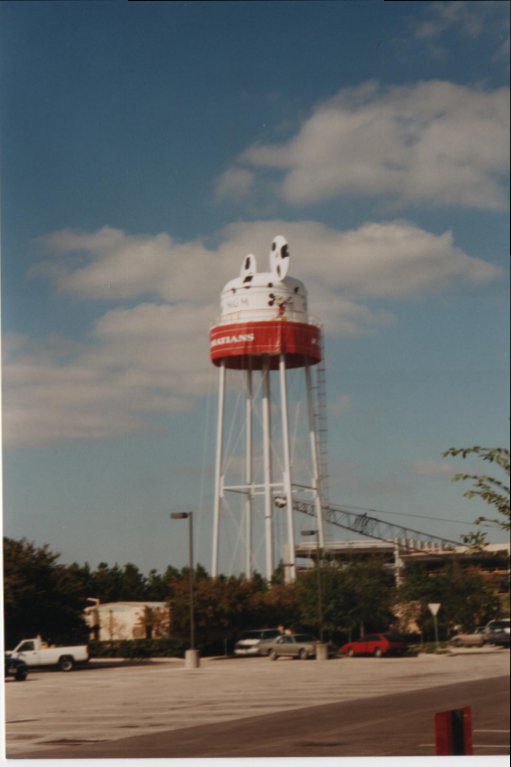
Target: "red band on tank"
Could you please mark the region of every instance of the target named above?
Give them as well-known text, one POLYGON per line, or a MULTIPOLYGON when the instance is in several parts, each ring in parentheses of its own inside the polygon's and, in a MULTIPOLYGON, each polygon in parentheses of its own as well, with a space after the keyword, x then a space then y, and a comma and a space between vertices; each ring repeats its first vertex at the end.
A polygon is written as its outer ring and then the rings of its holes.
POLYGON ((227 368, 238 369, 261 369, 265 360, 269 360, 271 370, 278 367, 280 355, 284 354, 287 367, 301 367, 307 364, 317 364, 321 359, 321 348, 320 327, 311 324, 291 322, 284 320, 277 320, 217 325, 210 330, 210 357, 213 363, 218 366, 224 361, 227 368))

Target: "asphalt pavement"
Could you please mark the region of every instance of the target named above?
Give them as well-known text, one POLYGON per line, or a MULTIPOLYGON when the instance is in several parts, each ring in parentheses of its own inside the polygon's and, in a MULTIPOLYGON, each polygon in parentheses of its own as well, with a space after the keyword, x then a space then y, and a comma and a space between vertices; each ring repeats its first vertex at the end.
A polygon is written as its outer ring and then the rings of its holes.
POLYGON ((114 741, 91 744, 61 744, 59 748, 41 750, 36 756, 41 759, 154 758, 204 758, 265 757, 331 757, 430 756, 435 754, 434 716, 436 712, 470 706, 472 711, 474 748, 473 755, 509 755, 509 683, 505 678, 498 678, 347 702, 306 708, 238 720, 126 738, 114 741))
POLYGON ((9 681, 5 686, 7 754, 10 758, 43 759, 269 756, 335 756, 434 755, 433 716, 435 712, 469 705, 473 710, 475 753, 502 756, 509 753, 509 651, 495 650, 413 658, 349 659, 318 661, 268 660, 264 658, 203 660, 199 669, 185 669, 182 661, 170 659, 138 664, 91 664, 90 668, 68 673, 33 671, 26 682, 9 681))

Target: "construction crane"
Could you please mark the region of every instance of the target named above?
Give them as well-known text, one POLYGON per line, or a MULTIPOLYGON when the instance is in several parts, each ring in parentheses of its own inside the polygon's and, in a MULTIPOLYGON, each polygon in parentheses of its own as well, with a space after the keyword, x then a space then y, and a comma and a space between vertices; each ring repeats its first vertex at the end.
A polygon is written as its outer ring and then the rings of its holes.
MULTIPOLYGON (((324 521, 332 525, 345 529, 363 536, 397 545, 406 552, 442 551, 453 550, 459 546, 459 542, 415 530, 411 528, 385 522, 366 513, 350 512, 339 506, 329 503, 323 506, 324 521)), ((294 500, 293 508, 297 511, 312 517, 317 516, 314 504, 308 501, 294 500)))

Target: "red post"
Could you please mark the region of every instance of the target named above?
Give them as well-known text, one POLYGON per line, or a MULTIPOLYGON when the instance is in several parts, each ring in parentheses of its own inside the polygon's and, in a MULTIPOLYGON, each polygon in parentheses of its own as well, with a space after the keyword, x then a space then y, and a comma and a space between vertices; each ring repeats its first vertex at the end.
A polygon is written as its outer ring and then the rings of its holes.
POLYGON ((460 709, 436 713, 434 718, 435 726, 435 755, 473 755, 472 734, 471 707, 465 707, 460 709))

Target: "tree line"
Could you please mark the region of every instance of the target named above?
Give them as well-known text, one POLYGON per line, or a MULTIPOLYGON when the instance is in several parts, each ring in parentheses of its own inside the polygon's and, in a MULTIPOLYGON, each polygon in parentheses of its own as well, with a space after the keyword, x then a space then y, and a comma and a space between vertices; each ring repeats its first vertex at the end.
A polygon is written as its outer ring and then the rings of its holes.
MULTIPOLYGON (((282 564, 277 568, 270 583, 257 573, 250 580, 243 576, 221 576, 213 579, 200 564, 193 573, 196 632, 199 649, 205 653, 231 647, 241 632, 252 628, 281 625, 318 634, 322 628, 325 639, 340 641, 365 633, 399 628, 403 620, 413 620, 423 639, 431 638, 433 630, 432 618, 427 607, 429 602, 439 602, 443 605, 439 616, 440 630, 446 638, 458 624, 466 628, 484 623, 500 613, 500 599, 477 569, 454 561, 430 573, 419 563, 406 569, 402 583, 396 587, 393 573, 382 558, 376 555, 365 561, 354 560, 341 564, 325 557, 318 572, 314 567, 301 572, 294 583, 284 583, 282 564), (320 611, 318 586, 321 590, 320 611)), ((100 563, 94 570, 87 564, 62 564, 48 545, 38 546, 30 541, 4 538, 4 610, 5 644, 9 648, 22 638, 38 635, 55 643, 82 642, 88 640, 88 628, 83 621, 83 611, 91 597, 103 601, 160 601, 169 603, 171 611, 171 636, 186 642, 189 635, 189 570, 170 566, 162 573, 152 570, 146 576, 132 562, 122 566, 100 563)))
MULTIPOLYGON (((439 626, 445 637, 457 626, 466 628, 483 624, 500 613, 503 607, 497 594, 475 567, 454 560, 432 573, 419 563, 406 568, 402 582, 397 588, 392 573, 383 559, 376 556, 363 562, 354 560, 341 565, 327 558, 321 563, 320 572, 306 571, 293 583, 284 583, 282 563, 276 570, 270 584, 257 573, 250 579, 240 576, 212 578, 200 564, 194 571, 195 616, 199 649, 218 648, 219 643, 232 644, 241 631, 249 628, 280 625, 326 632, 327 638, 341 639, 369 631, 383 630, 407 621, 426 639, 432 634, 432 619, 427 603, 441 603, 439 626)), ((62 642, 87 640, 89 631, 82 618, 89 597, 103 601, 159 601, 168 603, 172 614, 171 629, 172 637, 184 643, 189 635, 189 573, 186 567, 179 570, 170 565, 161 575, 153 568, 146 577, 133 563, 111 566, 102 562, 93 571, 88 564, 59 564, 59 554, 51 551, 49 545, 37 546, 29 541, 4 538, 4 633, 6 646, 11 647, 21 638, 41 634, 47 641, 62 642)), ((453 481, 469 481, 473 486, 463 494, 470 499, 476 497, 489 505, 496 517, 479 516, 475 525, 491 524, 508 532, 510 528, 510 451, 506 448, 476 448, 450 448, 443 456, 476 457, 498 469, 505 477, 500 479, 486 474, 458 473, 453 481)), ((464 536, 464 542, 475 552, 487 543, 486 533, 480 531, 464 536)))

